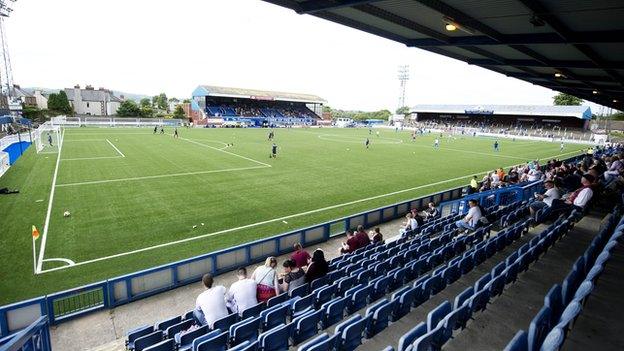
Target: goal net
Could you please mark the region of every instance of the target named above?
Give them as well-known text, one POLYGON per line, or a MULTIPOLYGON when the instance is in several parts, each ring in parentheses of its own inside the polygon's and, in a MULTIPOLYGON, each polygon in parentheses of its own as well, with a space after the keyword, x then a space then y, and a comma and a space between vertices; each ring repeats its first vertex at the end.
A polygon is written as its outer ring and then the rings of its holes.
POLYGON ((47 122, 41 125, 34 133, 33 139, 36 146, 37 153, 57 153, 61 144, 62 140, 61 135, 61 130, 59 126, 55 126, 47 122))

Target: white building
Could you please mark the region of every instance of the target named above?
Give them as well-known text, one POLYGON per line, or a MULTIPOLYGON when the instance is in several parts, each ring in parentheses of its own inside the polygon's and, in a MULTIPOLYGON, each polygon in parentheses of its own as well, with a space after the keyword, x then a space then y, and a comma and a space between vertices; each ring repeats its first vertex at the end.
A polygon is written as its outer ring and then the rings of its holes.
POLYGON ((115 115, 122 101, 121 99, 117 97, 109 90, 102 88, 95 90, 92 86, 88 85, 82 90, 78 84, 73 88, 66 88, 64 89, 69 101, 77 115, 108 116, 115 115))
POLYGON ((45 94, 40 90, 35 90, 33 94, 36 100, 36 104, 39 109, 47 109, 48 107, 48 98, 47 94, 45 94))

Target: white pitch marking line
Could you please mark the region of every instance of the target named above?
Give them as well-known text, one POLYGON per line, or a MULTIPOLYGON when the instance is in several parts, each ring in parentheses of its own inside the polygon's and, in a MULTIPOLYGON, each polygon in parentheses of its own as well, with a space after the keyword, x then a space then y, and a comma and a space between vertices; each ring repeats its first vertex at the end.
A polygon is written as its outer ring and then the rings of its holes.
POLYGON ((61 161, 71 161, 88 160, 107 159, 111 159, 122 158, 122 156, 103 156, 101 157, 93 157, 75 158, 61 159, 61 161))
POLYGON ((50 258, 42 260, 45 262, 53 261, 57 261, 64 262, 68 264, 68 266, 72 266, 75 265, 75 262, 69 259, 63 258, 50 258))
POLYGON ((218 151, 234 156, 248 160, 258 164, 260 164, 267 167, 273 167, 269 164, 266 164, 266 163, 237 154, 221 149, 201 143, 194 141, 193 140, 180 137, 179 139, 198 145, 212 149, 218 151))
POLYGON ((118 152, 120 156, 125 158, 126 157, 112 142, 108 139, 105 140, 118 152))
POLYGON ((61 140, 58 151, 57 160, 53 177, 50 194, 48 206, 42 237, 36 272, 38 274, 42 273, 43 256, 44 258, 47 237, 54 195, 56 187, 57 176, 60 163, 62 149, 65 130, 63 129, 61 136, 61 140))
MULTIPOLYGON (((83 265, 143 252, 187 242, 193 241, 217 235, 254 227, 274 222, 283 221, 287 219, 299 217, 324 211, 351 205, 407 192, 455 181, 472 177, 475 174, 484 173, 488 171, 483 171, 479 172, 473 172, 468 175, 458 177, 437 182, 400 190, 385 194, 378 195, 367 198, 352 201, 344 203, 307 211, 299 213, 249 224, 234 228, 227 229, 179 240, 121 253, 80 262, 72 266, 57 267, 39 273, 45 273, 83 265)), ((562 154, 542 158, 546 159, 581 152, 579 151, 572 151, 562 154)), ((510 168, 519 164, 505 166, 502 168, 510 168)))
POLYGON ((67 139, 69 140, 65 140, 65 142, 88 142, 99 141, 103 141, 106 139, 67 139))
POLYGON ((90 181, 71 183, 58 184, 56 187, 64 187, 85 185, 100 184, 117 182, 142 180, 149 179, 157 179, 162 178, 183 176, 205 174, 226 172, 241 171, 245 170, 267 168, 266 166, 251 166, 247 167, 233 168, 226 169, 214 170, 202 171, 179 173, 157 175, 115 179, 101 180, 90 181))

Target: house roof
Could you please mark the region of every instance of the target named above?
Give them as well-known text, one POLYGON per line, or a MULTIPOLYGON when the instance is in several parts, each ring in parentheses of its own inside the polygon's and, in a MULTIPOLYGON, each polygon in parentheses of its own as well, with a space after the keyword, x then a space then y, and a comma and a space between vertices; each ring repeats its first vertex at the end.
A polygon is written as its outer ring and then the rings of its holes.
POLYGON ((441 105, 419 104, 409 110, 414 113, 437 113, 460 114, 480 114, 478 113, 497 115, 539 116, 560 117, 572 117, 582 119, 591 119, 592 114, 589 106, 561 106, 539 105, 441 105))
POLYGON ((194 91, 192 95, 194 96, 213 96, 265 100, 272 100, 298 102, 319 103, 325 103, 326 100, 315 95, 295 93, 281 92, 250 89, 240 88, 224 87, 205 85, 199 85, 194 91))
MULTIPOLYGON (((123 101, 107 90, 99 90, 83 89, 79 89, 82 101, 97 102, 120 102, 123 101)), ((64 90, 67 95, 69 101, 75 101, 75 93, 77 89, 73 88, 65 88, 64 90)))
POLYGON ((34 95, 23 89, 17 86, 14 86, 14 91, 17 98, 26 97, 30 97, 34 96, 34 95))
POLYGON ((580 98, 624 111, 624 4, 621 0, 375 0, 263 0, 293 10, 300 14, 308 14, 395 41, 403 44, 456 59, 541 86, 576 96, 580 98), (450 31, 445 27, 451 23, 456 29, 450 31))

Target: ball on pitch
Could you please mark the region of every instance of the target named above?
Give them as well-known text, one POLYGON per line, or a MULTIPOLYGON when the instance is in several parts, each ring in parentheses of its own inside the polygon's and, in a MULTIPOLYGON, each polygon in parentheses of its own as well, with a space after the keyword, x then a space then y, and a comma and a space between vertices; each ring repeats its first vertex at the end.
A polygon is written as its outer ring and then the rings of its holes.
POLYGON ((71 214, 67 209, 65 212, 64 210, 63 216, 65 217, 69 217, 71 214))

